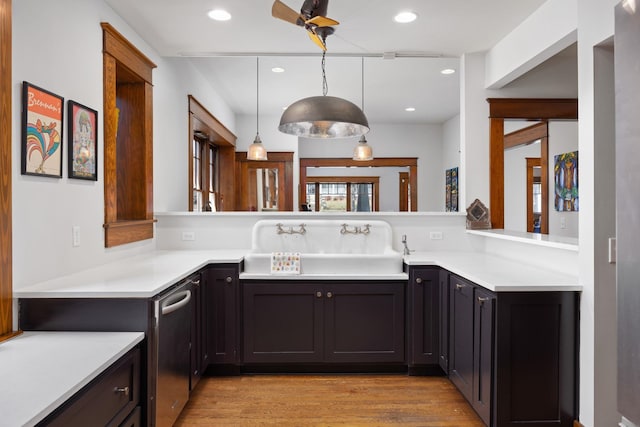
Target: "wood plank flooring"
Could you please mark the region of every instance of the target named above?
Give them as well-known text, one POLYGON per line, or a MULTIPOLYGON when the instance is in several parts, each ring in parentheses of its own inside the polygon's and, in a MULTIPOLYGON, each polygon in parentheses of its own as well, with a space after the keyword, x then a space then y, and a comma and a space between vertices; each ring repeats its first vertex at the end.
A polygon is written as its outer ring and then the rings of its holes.
POLYGON ((297 426, 399 426, 480 427, 484 426, 471 407, 446 377, 427 377, 400 375, 244 375, 233 377, 206 377, 201 380, 175 426, 254 426, 258 425, 297 426))

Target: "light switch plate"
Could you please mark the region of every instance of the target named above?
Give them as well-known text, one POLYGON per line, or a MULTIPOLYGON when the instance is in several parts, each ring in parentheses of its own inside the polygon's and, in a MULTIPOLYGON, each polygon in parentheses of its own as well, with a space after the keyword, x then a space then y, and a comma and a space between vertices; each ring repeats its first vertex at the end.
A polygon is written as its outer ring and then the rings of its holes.
POLYGON ((616 263, 617 253, 616 242, 616 238, 609 238, 608 241, 608 261, 611 265, 616 263))
POLYGON ((182 234, 182 240, 185 241, 195 241, 195 232, 191 231, 183 231, 182 234))

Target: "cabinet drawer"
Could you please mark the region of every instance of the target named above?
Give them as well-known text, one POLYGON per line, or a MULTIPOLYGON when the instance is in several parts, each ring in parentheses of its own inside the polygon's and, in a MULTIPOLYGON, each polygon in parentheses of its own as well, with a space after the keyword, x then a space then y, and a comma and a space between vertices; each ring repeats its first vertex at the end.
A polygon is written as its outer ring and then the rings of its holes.
POLYGON ((126 419, 139 403, 140 391, 140 348, 135 348, 117 361, 39 424, 43 426, 62 426, 66 427, 81 426, 119 426, 126 419))

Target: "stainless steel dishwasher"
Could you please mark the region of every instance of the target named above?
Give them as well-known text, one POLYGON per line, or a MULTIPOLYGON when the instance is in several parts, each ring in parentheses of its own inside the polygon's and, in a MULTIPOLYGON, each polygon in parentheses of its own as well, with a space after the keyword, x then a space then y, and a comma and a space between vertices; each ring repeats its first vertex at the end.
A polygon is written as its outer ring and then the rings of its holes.
POLYGON ((155 325, 154 331, 157 359, 157 376, 155 410, 157 427, 171 427, 188 401, 189 395, 190 350, 191 288, 200 277, 196 275, 183 280, 158 296, 154 301, 155 325))

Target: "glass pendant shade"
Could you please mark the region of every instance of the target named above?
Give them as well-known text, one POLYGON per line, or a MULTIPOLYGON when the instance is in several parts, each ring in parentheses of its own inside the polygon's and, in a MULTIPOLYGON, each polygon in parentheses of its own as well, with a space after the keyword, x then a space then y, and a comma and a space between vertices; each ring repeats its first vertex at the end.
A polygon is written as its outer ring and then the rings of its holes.
POLYGON ((362 135, 359 141, 354 150, 353 156, 353 160, 360 161, 364 161, 373 160, 373 155, 371 146, 368 145, 366 139, 364 135, 362 135))
POLYGON ((247 153, 247 160, 268 160, 267 156, 267 152, 262 143, 260 136, 257 134, 255 138, 253 143, 249 147, 247 153))
POLYGON ((368 121, 362 110, 351 102, 341 98, 329 96, 315 96, 299 100, 289 106, 282 115, 278 129, 284 133, 311 138, 345 138, 365 134, 369 129, 368 121))

